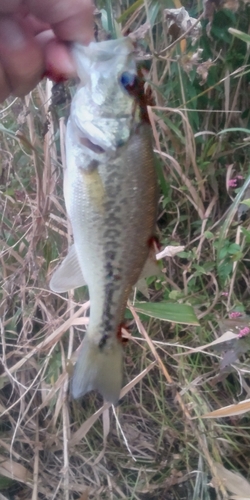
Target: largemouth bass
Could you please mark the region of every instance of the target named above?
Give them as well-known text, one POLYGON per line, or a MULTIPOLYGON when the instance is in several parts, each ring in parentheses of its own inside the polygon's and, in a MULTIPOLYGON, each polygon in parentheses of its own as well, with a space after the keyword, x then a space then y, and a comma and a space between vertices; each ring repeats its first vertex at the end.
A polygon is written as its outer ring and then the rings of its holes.
POLYGON ((74 243, 65 259, 52 277, 50 288, 56 292, 62 292, 87 284, 90 298, 90 320, 75 368, 71 385, 72 396, 77 399, 91 390, 98 390, 106 400, 115 404, 118 400, 122 382, 122 364, 123 348, 121 338, 121 327, 128 298, 142 271, 148 258, 156 221, 157 199, 157 187, 150 128, 142 81, 138 78, 133 43, 127 38, 96 43, 92 43, 87 47, 75 44, 73 52, 80 81, 79 87, 72 101, 70 117, 67 124, 66 143, 66 169, 64 173, 64 195, 67 212, 72 225, 74 243))

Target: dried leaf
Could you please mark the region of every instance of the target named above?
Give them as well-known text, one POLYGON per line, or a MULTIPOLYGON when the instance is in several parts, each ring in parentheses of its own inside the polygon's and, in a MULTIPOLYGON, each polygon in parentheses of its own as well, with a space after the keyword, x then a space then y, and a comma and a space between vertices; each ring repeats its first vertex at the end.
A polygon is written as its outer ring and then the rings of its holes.
POLYGON ((222 8, 225 8, 232 11, 232 12, 236 12, 238 10, 239 6, 239 0, 224 0, 223 5, 222 3, 222 8))
POLYGON ((223 370, 234 363, 238 360, 239 354, 233 349, 229 349, 231 350, 227 350, 223 356, 221 361, 220 362, 220 370, 224 371, 223 370))
POLYGON ((190 71, 192 71, 194 67, 198 66, 199 62, 201 58, 202 52, 203 54, 203 49, 199 48, 198 48, 196 52, 190 52, 181 57, 180 58, 179 60, 180 64, 186 73, 190 73, 190 71))
POLYGON ((206 414, 202 415, 202 418, 222 418, 230 416, 240 415, 250 411, 250 399, 244 401, 237 404, 230 405, 206 414))
POLYGON ((206 83, 208 75, 208 71, 210 67, 214 64, 211 59, 207 59, 209 60, 203 62, 199 64, 196 70, 197 74, 201 77, 200 85, 204 85, 206 83))
POLYGON ((31 474, 23 465, 12 460, 6 460, 5 457, 0 455, 0 475, 22 482, 26 484, 31 482, 32 478, 31 474))
POLYGON ((151 23, 147 22, 143 24, 133 32, 129 33, 129 38, 131 38, 133 42, 137 42, 139 40, 143 40, 147 37, 150 30, 150 24, 151 23))
MULTIPOLYGON (((148 48, 148 41, 150 38, 149 36, 151 27, 150 22, 146 22, 140 26, 136 30, 129 32, 127 36, 132 40, 135 45, 135 55, 137 62, 141 61, 151 59, 152 55, 148 51, 147 46, 148 48)), ((146 81, 148 74, 144 67, 142 67, 140 71, 141 71, 143 77, 146 81)), ((146 85, 144 90, 146 95, 151 91, 150 85, 146 85)), ((154 101, 152 101, 152 105, 155 105, 154 101)))
POLYGON ((83 493, 82 494, 80 498, 78 499, 81 500, 88 500, 89 498, 89 493, 88 495, 89 490, 87 488, 86 491, 83 493))
POLYGON ((225 353, 220 363, 220 369, 222 370, 224 369, 238 360, 241 355, 249 351, 250 347, 250 344, 248 339, 242 338, 238 338, 236 339, 231 341, 230 346, 230 347, 225 353))
POLYGON ((111 38, 111 34, 109 31, 105 30, 102 24, 102 11, 96 8, 94 12, 94 25, 95 35, 96 41, 100 42, 105 40, 109 40, 111 38))
POLYGON ((237 0, 203 0, 204 16, 206 18, 210 21, 209 22, 206 28, 206 29, 208 36, 210 36, 210 32, 213 19, 214 15, 214 13, 218 10, 225 8, 232 11, 232 12, 236 12, 238 9, 239 5, 239 1, 237 0))
MULTIPOLYGON (((246 500, 250 500, 250 483, 242 476, 238 473, 229 470, 225 468, 222 464, 218 463, 214 463, 214 468, 216 472, 217 476, 228 491, 228 492, 238 495, 234 498, 244 497, 246 500)), ((216 484, 217 482, 215 478, 211 481, 216 484)))
POLYGON ((187 35, 187 36, 192 38, 192 42, 195 43, 198 39, 200 35, 201 31, 201 23, 197 23, 197 19, 190 17, 189 14, 184 7, 177 9, 165 9, 164 12, 165 18, 168 28, 168 32, 172 37, 174 41, 182 35, 186 33, 186 31, 190 29, 192 25, 195 25, 187 35))
POLYGON ((173 257, 177 254, 183 251, 184 251, 185 247, 183 246, 166 246, 162 251, 156 254, 156 259, 159 260, 165 257, 173 257))
POLYGON ((210 23, 213 20, 214 12, 220 9, 225 8, 234 12, 238 10, 239 5, 239 1, 237 0, 203 0, 204 16, 205 18, 209 19, 210 23))
POLYGON ((222 336, 208 344, 203 345, 193 349, 188 350, 188 352, 181 353, 174 356, 182 356, 191 354, 197 352, 203 351, 207 349, 209 347, 214 346, 218 344, 220 344, 224 342, 227 342, 233 339, 237 339, 238 338, 237 335, 230 331, 226 331, 222 336))
POLYGON ((199 48, 196 52, 192 53, 193 52, 183 55, 185 56, 180 57, 179 61, 182 67, 188 74, 195 68, 196 68, 196 72, 199 77, 201 77, 200 85, 201 85, 205 84, 208 76, 208 73, 209 69, 214 63, 211 58, 206 61, 202 62, 200 62, 202 51, 204 50, 199 48))
POLYGON ((230 500, 250 500, 250 499, 249 495, 248 497, 244 497, 236 495, 237 496, 233 495, 235 496, 230 496, 230 500))

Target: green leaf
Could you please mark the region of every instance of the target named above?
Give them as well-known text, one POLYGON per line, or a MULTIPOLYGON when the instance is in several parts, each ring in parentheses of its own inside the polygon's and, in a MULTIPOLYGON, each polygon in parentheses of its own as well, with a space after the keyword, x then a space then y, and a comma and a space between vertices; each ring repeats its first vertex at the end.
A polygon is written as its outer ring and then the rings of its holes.
POLYGON ((113 13, 112 4, 111 0, 106 0, 106 5, 107 21, 108 27, 107 32, 108 30, 111 34, 112 38, 116 39, 116 32, 114 22, 114 18, 113 13))
POLYGON ((228 246, 228 253, 231 255, 235 254, 241 251, 241 249, 239 245, 235 243, 233 243, 228 246))
POLYGON ((17 137, 15 133, 16 132, 13 132, 9 129, 5 128, 0 122, 0 132, 2 132, 9 136, 10 137, 14 139, 18 142, 19 139, 17 137))
POLYGON ((181 298, 183 298, 184 294, 182 291, 177 290, 173 290, 169 293, 168 297, 169 299, 177 301, 175 300, 177 300, 181 298))
POLYGON ((102 9, 100 10, 101 14, 101 19, 102 25, 104 30, 108 32, 109 28, 109 23, 107 11, 104 9, 102 9))
POLYGON ((250 243, 250 231, 246 229, 243 227, 241 227, 241 231, 244 236, 245 236, 246 242, 246 243, 250 243))
POLYGON ((188 251, 182 251, 184 252, 179 252, 178 255, 178 257, 188 259, 192 259, 193 256, 191 251, 187 252, 188 251))
POLYGON ((139 313, 158 319, 175 323, 194 325, 200 325, 191 305, 175 303, 170 302, 148 303, 141 303, 139 302, 135 304, 135 310, 139 313))
POLYGON ((150 24, 151 27, 153 27, 160 8, 159 1, 158 3, 157 1, 152 4, 154 5, 150 5, 148 11, 148 19, 147 19, 150 24))
POLYGON ((117 21, 118 23, 122 23, 127 20, 127 18, 135 12, 137 8, 138 8, 143 5, 143 0, 137 0, 118 18, 117 17, 117 21))
POLYGON ((225 133, 232 132, 240 132, 250 134, 250 129, 243 128, 239 127, 236 127, 232 128, 228 128, 221 131, 216 135, 221 135, 225 133))
MULTIPOLYGON (((8 477, 2 476, 1 474, 0 479, 0 491, 2 491, 11 487, 15 484, 15 481, 12 479, 8 477)), ((1 494, 1 498, 5 498, 7 497, 3 497, 1 494)))
POLYGON ((157 157, 155 157, 155 165, 159 182, 160 186, 164 196, 164 200, 166 198, 169 202, 170 183, 168 182, 164 173, 164 169, 162 168, 162 164, 159 158, 157 157))
POLYGON ((239 30, 232 28, 230 28, 228 29, 229 33, 243 41, 247 43, 250 43, 250 35, 247 34, 239 30))
POLYGON ((166 124, 178 137, 181 140, 182 144, 186 144, 186 137, 185 139, 180 129, 180 126, 176 126, 173 122, 173 121, 169 119, 169 118, 165 116, 166 117, 162 118, 166 124))
POLYGON ((204 235, 207 239, 211 239, 215 236, 214 235, 213 233, 209 231, 205 231, 204 234, 204 235))
POLYGON ((250 199, 244 199, 246 200, 242 200, 241 204, 243 204, 249 207, 250 207, 250 199))

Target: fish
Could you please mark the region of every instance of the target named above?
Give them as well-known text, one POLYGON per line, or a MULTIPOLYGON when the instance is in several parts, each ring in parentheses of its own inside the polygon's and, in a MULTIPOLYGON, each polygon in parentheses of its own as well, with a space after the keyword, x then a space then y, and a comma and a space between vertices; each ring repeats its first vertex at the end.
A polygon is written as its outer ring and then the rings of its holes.
POLYGON ((144 83, 138 75, 134 45, 128 37, 118 39, 92 43, 88 46, 74 44, 72 51, 80 82, 72 101, 66 132, 66 168, 64 172, 64 196, 67 214, 71 222, 74 242, 62 264, 57 268, 50 282, 51 291, 61 293, 87 284, 90 298, 90 312, 89 323, 80 350, 71 382, 71 393, 74 400, 93 390, 98 391, 108 403, 117 404, 122 384, 123 345, 121 331, 126 305, 133 287, 149 268, 148 260, 154 236, 157 215, 158 193, 151 132, 144 91, 144 83))

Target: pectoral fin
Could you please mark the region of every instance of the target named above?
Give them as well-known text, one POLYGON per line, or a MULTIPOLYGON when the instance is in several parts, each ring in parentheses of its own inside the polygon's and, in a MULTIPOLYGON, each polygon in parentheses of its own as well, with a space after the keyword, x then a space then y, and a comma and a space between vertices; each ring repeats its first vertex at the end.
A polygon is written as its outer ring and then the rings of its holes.
POLYGON ((145 279, 152 276, 163 277, 163 274, 159 265, 155 259, 150 255, 147 260, 143 268, 139 278, 135 286, 136 286, 137 290, 141 292, 146 298, 150 298, 149 297, 148 287, 145 279))
POLYGON ((58 293, 63 293, 76 288, 86 285, 79 263, 75 248, 75 245, 72 245, 67 256, 66 257, 58 268, 53 275, 49 285, 51 290, 58 293))

